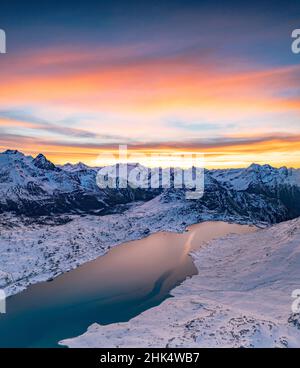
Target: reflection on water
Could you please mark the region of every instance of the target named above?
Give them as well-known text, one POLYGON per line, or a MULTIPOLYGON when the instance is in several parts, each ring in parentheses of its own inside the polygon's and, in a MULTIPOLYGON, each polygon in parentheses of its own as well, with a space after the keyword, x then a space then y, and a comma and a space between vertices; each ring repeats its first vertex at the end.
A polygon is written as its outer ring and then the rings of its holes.
POLYGON ((7 300, 7 315, 0 315, 0 347, 55 347, 60 340, 82 334, 94 321, 103 324, 126 321, 145 310, 157 305, 169 296, 169 291, 188 277, 193 275, 197 272, 189 253, 211 239, 231 233, 243 233, 255 230, 251 227, 219 222, 208 222, 191 226, 188 231, 182 234, 170 233, 156 233, 144 239, 130 242, 114 248, 105 255, 57 278, 51 282, 45 282, 31 286, 25 291, 7 300))

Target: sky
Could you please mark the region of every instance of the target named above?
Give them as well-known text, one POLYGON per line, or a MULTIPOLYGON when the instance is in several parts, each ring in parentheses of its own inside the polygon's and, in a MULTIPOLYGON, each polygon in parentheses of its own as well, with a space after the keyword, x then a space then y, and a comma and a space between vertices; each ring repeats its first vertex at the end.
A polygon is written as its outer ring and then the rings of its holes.
POLYGON ((119 145, 127 145, 130 152, 163 155, 168 162, 168 154, 203 153, 207 168, 232 167, 245 167, 253 163, 300 167, 300 55, 291 53, 292 31, 300 26, 300 1, 268 1, 264 0, 247 2, 241 1, 141 0, 25 1, 0 1, 0 28, 6 32, 8 54, 0 54, 0 151, 10 148, 34 155, 41 152, 57 164, 81 161, 91 165, 100 163, 106 153, 115 153, 119 145))

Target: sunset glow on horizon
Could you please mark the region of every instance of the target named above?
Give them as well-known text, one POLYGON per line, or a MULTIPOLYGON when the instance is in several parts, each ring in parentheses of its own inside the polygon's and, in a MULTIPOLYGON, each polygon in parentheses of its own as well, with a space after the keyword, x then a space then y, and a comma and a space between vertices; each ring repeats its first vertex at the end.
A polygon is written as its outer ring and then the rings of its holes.
POLYGON ((245 167, 254 162, 276 166, 300 167, 300 56, 291 52, 291 30, 299 26, 300 6, 296 4, 292 17, 279 6, 271 14, 264 10, 258 15, 245 7, 235 8, 237 12, 227 12, 224 4, 220 13, 214 11, 214 2, 187 1, 183 7, 178 0, 147 3, 133 8, 119 1, 115 11, 105 2, 96 2, 88 19, 81 4, 71 20, 68 15, 68 7, 63 1, 57 18, 42 8, 31 14, 30 7, 22 15, 27 20, 17 27, 18 16, 0 19, 0 27, 6 30, 8 37, 8 54, 0 56, 0 150, 17 149, 27 154, 35 155, 41 152, 56 164, 83 162, 92 166, 99 165, 98 158, 104 152, 117 153, 118 145, 128 145, 129 151, 149 154, 204 153, 206 168, 245 167), (40 16, 38 20, 33 16, 38 12, 40 16))

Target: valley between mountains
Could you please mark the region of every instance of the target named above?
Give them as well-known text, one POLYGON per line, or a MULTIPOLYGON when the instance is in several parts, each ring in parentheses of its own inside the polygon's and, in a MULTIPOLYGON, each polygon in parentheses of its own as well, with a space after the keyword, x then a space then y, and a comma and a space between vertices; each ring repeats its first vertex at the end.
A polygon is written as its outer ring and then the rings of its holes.
POLYGON ((291 312, 291 292, 300 287, 300 222, 300 170, 253 164, 247 169, 205 170, 205 193, 202 199, 186 200, 185 195, 186 189, 99 189, 96 184, 97 168, 90 168, 83 164, 56 166, 44 156, 31 157, 14 150, 9 150, 0 154, 0 286, 9 296, 18 293, 32 284, 51 279, 86 262, 105 254, 111 247, 161 231, 183 232, 191 224, 208 221, 221 221, 258 226, 256 233, 241 235, 232 235, 210 242, 208 246, 192 254, 198 273, 172 291, 173 298, 123 324, 115 324, 107 326, 93 325, 80 337, 63 341, 64 346, 171 346, 250 346, 300 346, 299 317, 291 312))

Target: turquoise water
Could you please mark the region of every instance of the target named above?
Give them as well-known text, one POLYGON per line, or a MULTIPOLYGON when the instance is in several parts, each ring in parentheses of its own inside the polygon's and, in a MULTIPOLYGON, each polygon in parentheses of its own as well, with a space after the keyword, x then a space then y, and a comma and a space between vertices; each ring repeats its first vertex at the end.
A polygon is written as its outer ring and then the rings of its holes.
POLYGON ((182 234, 170 233, 158 233, 141 240, 129 242, 111 249, 106 255, 84 265, 57 278, 50 282, 44 282, 31 286, 25 291, 9 298, 7 302, 7 313, 0 316, 0 347, 57 347, 60 340, 80 335, 85 332, 88 326, 96 322, 104 324, 126 321, 146 310, 157 305, 170 296, 169 292, 177 285, 197 272, 189 254, 191 250, 199 248, 204 242, 231 232, 237 233, 250 232, 253 228, 244 226, 219 222, 209 222, 191 226, 188 231, 182 234))

